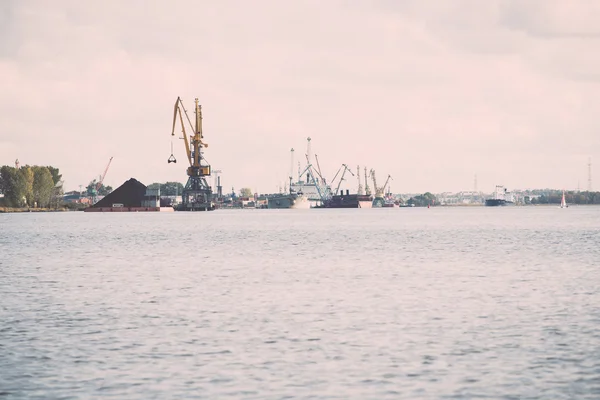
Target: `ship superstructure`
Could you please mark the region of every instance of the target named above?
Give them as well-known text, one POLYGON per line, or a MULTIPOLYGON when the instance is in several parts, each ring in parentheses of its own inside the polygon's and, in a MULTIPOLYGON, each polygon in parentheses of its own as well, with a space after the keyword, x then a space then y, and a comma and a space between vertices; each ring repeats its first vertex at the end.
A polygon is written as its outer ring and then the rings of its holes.
POLYGON ((485 206, 510 206, 515 205, 512 193, 508 192, 508 190, 501 185, 496 185, 494 194, 494 198, 486 199, 485 202, 485 206))
POLYGON ((293 178, 290 182, 290 188, 297 193, 303 193, 307 198, 311 206, 317 206, 323 204, 324 201, 331 197, 331 187, 321 173, 317 155, 315 155, 316 168, 312 162, 311 139, 309 136, 307 139, 306 165, 303 169, 300 162, 298 162, 298 174, 297 179, 294 183, 293 178))
POLYGON ((271 195, 267 198, 267 208, 272 209, 291 209, 310 208, 310 203, 307 195, 300 191, 296 191, 293 184, 294 154, 294 150, 292 147, 291 152, 291 160, 290 173, 288 178, 289 180, 289 192, 286 185, 286 193, 282 193, 271 195))

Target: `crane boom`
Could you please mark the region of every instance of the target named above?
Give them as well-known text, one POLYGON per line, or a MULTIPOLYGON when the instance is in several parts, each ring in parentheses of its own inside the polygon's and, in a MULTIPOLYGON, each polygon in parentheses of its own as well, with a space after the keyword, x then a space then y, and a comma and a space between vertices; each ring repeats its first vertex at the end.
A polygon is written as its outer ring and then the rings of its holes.
POLYGON ((382 192, 386 193, 385 192, 385 188, 386 188, 388 184, 390 179, 392 179, 391 175, 388 174, 388 176, 382 188, 382 192))
POLYGON ((369 196, 371 195, 371 191, 368 182, 367 169, 366 165, 364 168, 365 182, 365 194, 369 196))
POLYGON ((99 181, 96 185, 96 191, 99 191, 102 186, 103 182, 109 168, 112 161, 113 157, 111 156, 107 165, 99 181))
POLYGON ((325 180, 322 175, 321 171, 317 154, 315 154, 315 158, 317 167, 317 172, 323 183, 324 184, 326 184, 325 180))
MULTIPOLYGON (((346 172, 350 172, 350 174, 354 176, 354 175, 350 169, 348 168, 346 164, 342 164, 343 171, 339 182, 336 188, 335 195, 337 195, 339 191, 341 184, 344 179, 345 174, 346 172)), ((337 174, 336 175, 337 177, 337 174)))

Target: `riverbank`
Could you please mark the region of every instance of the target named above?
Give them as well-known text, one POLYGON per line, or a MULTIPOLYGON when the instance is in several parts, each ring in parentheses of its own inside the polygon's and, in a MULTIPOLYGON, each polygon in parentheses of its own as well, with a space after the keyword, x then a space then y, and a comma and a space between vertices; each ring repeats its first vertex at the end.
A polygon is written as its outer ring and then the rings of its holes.
POLYGON ((0 213, 11 213, 34 212, 60 212, 71 211, 66 208, 61 208, 57 209, 51 208, 31 208, 25 207, 21 208, 1 207, 0 208, 0 213))

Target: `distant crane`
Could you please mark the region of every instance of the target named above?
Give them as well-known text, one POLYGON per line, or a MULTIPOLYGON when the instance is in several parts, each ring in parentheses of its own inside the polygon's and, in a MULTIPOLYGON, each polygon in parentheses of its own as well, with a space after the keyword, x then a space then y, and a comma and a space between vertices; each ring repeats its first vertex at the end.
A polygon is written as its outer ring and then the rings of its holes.
POLYGON ((353 176, 354 176, 354 173, 350 170, 346 164, 342 164, 342 165, 334 177, 331 182, 333 183, 335 179, 341 170, 343 169, 343 171, 335 191, 334 194, 337 195, 339 191, 341 184, 344 179, 345 173, 348 172, 353 176))
POLYGON ((315 157, 317 168, 317 173, 319 176, 321 180, 323 185, 326 185, 326 181, 322 175, 321 169, 319 163, 318 157, 316 153, 315 155, 315 157))
POLYGON ((111 156, 107 165, 104 171, 104 173, 100 176, 100 180, 97 182, 96 187, 96 192, 98 192, 102 186, 104 180, 108 170, 112 161, 113 157, 111 156))
POLYGON ((95 204, 97 195, 103 184, 104 179, 111 164, 113 157, 110 157, 109 161, 102 175, 99 176, 99 180, 90 188, 88 188, 88 194, 90 198, 92 204, 95 204))
MULTIPOLYGON (((202 125, 202 110, 197 98, 195 100, 195 124, 192 123, 179 96, 174 104, 172 132, 170 136, 175 137, 175 130, 178 120, 183 136, 186 153, 186 158, 189 163, 187 170, 188 179, 183 191, 182 198, 182 203, 175 209, 183 211, 211 211, 215 209, 212 190, 208 184, 206 178, 211 176, 211 168, 204 156, 203 150, 209 146, 204 140, 202 125), (184 115, 191 129, 190 135, 187 134, 184 121, 184 115)), ((172 151, 171 156, 167 159, 168 163, 175 163, 176 161, 172 151)))
POLYGON ((369 196, 371 195, 371 190, 368 184, 367 167, 364 167, 365 185, 365 194, 369 196))
POLYGON ((359 195, 363 195, 363 188, 360 177, 360 166, 357 165, 357 173, 356 175, 358 182, 357 194, 359 195))
POLYGON ((377 185, 375 171, 374 169, 370 169, 370 174, 372 178, 375 194, 373 202, 373 206, 375 207, 379 207, 383 206, 384 200, 385 187, 386 187, 391 177, 389 174, 383 186, 379 187, 377 185))
POLYGON ((18 169, 20 168, 20 163, 18 159, 16 159, 15 162, 15 168, 18 169))

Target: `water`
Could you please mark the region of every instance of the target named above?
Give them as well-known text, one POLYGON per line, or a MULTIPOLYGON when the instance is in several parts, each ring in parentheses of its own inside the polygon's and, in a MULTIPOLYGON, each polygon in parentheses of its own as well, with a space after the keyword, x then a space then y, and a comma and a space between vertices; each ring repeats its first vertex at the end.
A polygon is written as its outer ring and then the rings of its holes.
POLYGON ((116 398, 303 399, 599 399, 600 391, 600 207, 589 207, 552 207, 387 209, 375 210, 246 210, 205 213, 159 213, 103 214, 71 213, 0 215, 0 399, 116 398))

